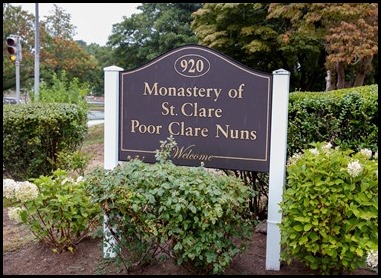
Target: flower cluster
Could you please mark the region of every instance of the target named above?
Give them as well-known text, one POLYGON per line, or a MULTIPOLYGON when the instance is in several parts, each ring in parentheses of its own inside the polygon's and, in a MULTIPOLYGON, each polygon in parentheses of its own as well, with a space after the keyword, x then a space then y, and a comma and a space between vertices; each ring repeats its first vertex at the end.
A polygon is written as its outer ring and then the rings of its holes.
POLYGON ((157 161, 161 163, 164 162, 168 161, 170 158, 172 150, 177 146, 177 144, 172 134, 171 136, 167 138, 167 140, 160 141, 161 144, 159 149, 154 152, 156 152, 155 157, 157 161))
POLYGON ((331 142, 329 142, 323 146, 322 145, 322 149, 326 152, 330 150, 331 150, 332 146, 331 142))
MULTIPOLYGON (((22 203, 27 203, 25 202, 31 201, 37 198, 39 193, 38 189, 36 185, 27 181, 21 182, 14 181, 13 179, 3 179, 3 197, 10 201, 14 201, 22 203)), ((8 214, 9 218, 19 223, 22 222, 20 214, 24 209, 19 207, 10 207, 8 210, 8 214)))
POLYGON ((348 172, 350 176, 355 177, 357 177, 362 171, 362 166, 357 159, 348 164, 347 169, 348 172))
POLYGON ((379 267, 378 266, 378 250, 373 250, 369 252, 366 260, 367 265, 373 268, 379 267))
POLYGON ((11 179, 3 179, 3 197, 4 197, 9 200, 14 201, 18 201, 23 203, 26 202, 36 199, 39 193, 38 189, 36 185, 27 181, 22 182, 18 182, 11 179))
POLYGON ((297 153, 296 153, 291 157, 288 159, 287 164, 288 165, 292 165, 296 164, 297 160, 300 159, 301 155, 301 153, 299 152, 297 153))
POLYGON ((9 200, 11 200, 13 199, 15 195, 15 191, 18 186, 18 183, 11 179, 3 179, 3 197, 4 197, 9 200))
POLYGON ((24 203, 25 202, 27 202, 36 199, 38 195, 38 189, 36 185, 27 181, 23 181, 25 182, 18 182, 19 186, 18 185, 18 190, 15 190, 15 196, 16 200, 17 200, 24 203))
POLYGON ((366 157, 368 159, 370 159, 372 156, 372 151, 369 149, 364 148, 366 149, 362 149, 361 148, 360 153, 366 157))
POLYGON ((18 207, 9 207, 8 212, 8 217, 12 220, 13 220, 18 223, 22 223, 22 221, 20 213, 25 210, 25 209, 18 207))
POLYGON ((314 149, 309 149, 309 150, 312 154, 317 155, 319 154, 319 150, 316 148, 312 148, 314 149))

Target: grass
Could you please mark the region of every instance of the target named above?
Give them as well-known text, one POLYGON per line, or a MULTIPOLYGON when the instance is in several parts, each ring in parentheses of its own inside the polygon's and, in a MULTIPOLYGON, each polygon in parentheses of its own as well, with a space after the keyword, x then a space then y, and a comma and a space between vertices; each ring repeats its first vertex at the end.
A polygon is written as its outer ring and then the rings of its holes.
POLYGON ((90 104, 89 105, 89 110, 94 111, 104 111, 104 105, 90 104))
POLYGON ((88 128, 88 133, 85 137, 84 139, 83 146, 85 148, 92 145, 97 144, 102 144, 104 141, 104 124, 98 124, 100 125, 95 125, 88 128))

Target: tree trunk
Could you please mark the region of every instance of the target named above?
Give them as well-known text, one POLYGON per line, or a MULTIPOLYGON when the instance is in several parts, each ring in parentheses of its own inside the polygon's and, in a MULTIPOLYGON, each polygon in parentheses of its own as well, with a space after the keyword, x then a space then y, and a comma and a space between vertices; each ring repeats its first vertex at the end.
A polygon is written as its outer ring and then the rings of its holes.
POLYGON ((344 66, 344 62, 338 62, 336 66, 337 78, 337 89, 340 89, 345 88, 345 75, 344 66))
POLYGON ((359 69, 357 72, 355 81, 353 87, 363 86, 365 75, 371 64, 371 62, 373 58, 373 56, 369 56, 367 57, 366 57, 360 62, 359 69))

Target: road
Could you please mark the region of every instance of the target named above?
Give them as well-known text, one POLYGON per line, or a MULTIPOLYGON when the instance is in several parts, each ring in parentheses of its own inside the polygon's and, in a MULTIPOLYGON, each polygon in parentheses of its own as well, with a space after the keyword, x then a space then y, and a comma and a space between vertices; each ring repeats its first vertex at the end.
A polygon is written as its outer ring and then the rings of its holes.
POLYGON ((99 120, 104 119, 104 111, 100 111, 90 110, 88 114, 88 119, 91 120, 99 120))
POLYGON ((89 111, 88 116, 88 125, 89 127, 92 126, 104 123, 104 112, 102 111, 89 111))
POLYGON ((87 124, 89 128, 90 127, 96 125, 103 124, 104 122, 103 118, 102 120, 89 120, 87 124))

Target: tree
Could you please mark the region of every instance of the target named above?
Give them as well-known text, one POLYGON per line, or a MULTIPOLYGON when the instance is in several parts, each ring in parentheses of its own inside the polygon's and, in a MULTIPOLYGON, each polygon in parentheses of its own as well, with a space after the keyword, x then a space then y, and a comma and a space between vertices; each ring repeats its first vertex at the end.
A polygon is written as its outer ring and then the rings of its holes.
POLYGON ((279 3, 275 3, 270 5, 269 10, 269 19, 275 18, 288 20, 290 27, 283 36, 305 36, 312 33, 323 43, 326 51, 325 64, 325 68, 333 73, 337 80, 335 88, 342 88, 352 86, 360 86, 364 85, 365 75, 372 72, 371 63, 373 58, 378 52, 378 3, 279 3))
POLYGON ((86 45, 86 42, 84 45, 84 49, 98 61, 98 66, 96 71, 89 73, 92 74, 91 78, 92 82, 92 94, 96 96, 100 96, 104 94, 104 73, 103 68, 113 65, 112 53, 113 49, 109 46, 101 46, 95 43, 91 43, 90 45, 86 45))
POLYGON ((373 60, 378 50, 378 4, 312 3, 205 3, 203 8, 193 13, 192 29, 195 33, 200 44, 213 48, 254 69, 270 72, 279 68, 285 69, 291 72, 291 90, 314 91, 324 90, 325 86, 324 78, 328 69, 334 74, 333 78, 339 76, 339 87, 343 86, 343 76, 347 79, 346 85, 355 86, 364 85, 364 79, 371 84, 377 79, 371 76, 373 64, 376 77, 378 62, 373 60))
POLYGON ((33 64, 32 43, 34 43, 33 37, 34 31, 34 17, 21 9, 21 7, 13 6, 12 5, 3 3, 3 92, 10 89, 14 88, 16 83, 15 70, 15 64, 9 60, 9 56, 6 47, 6 38, 10 35, 19 35, 21 39, 22 51, 22 58, 20 74, 20 83, 24 83, 33 76, 33 64))
POLYGON ((53 80, 52 78, 54 74, 59 75, 64 71, 69 79, 78 78, 80 82, 87 83, 92 82, 92 71, 99 70, 99 64, 95 57, 86 52, 85 48, 75 41, 73 39, 76 27, 70 23, 71 18, 70 14, 65 13, 64 10, 56 5, 54 5, 54 9, 50 12, 53 14, 46 16, 46 20, 41 24, 44 35, 40 42, 41 46, 40 56, 41 66, 41 76, 48 84, 53 80))
POLYGON ((129 18, 125 18, 123 22, 119 23, 113 25, 112 33, 109 37, 107 45, 111 47, 114 51, 114 55, 113 64, 128 69, 140 66, 162 54, 176 47, 186 44, 197 43, 196 38, 190 28, 191 19, 191 13, 201 7, 201 3, 144 3, 137 8, 143 12, 134 14, 129 18))
POLYGON ((71 24, 71 15, 67 13, 65 13, 64 9, 54 4, 53 6, 53 10, 49 11, 51 15, 44 17, 46 18, 45 23, 45 27, 48 34, 53 37, 59 37, 63 39, 69 40, 73 40, 73 38, 76 33, 76 28, 75 26, 71 24))
POLYGON ((378 54, 378 3, 372 4, 349 4, 350 7, 343 6, 335 7, 331 6, 327 7, 328 12, 332 13, 334 8, 343 8, 338 12, 346 13, 350 10, 355 11, 355 15, 347 20, 342 20, 338 26, 332 26, 325 37, 327 44, 327 50, 329 54, 327 57, 326 66, 329 69, 335 69, 337 73, 337 87, 342 88, 346 86, 344 70, 350 71, 354 73, 349 85, 355 87, 364 85, 365 75, 371 71, 373 57, 378 54))
POLYGON ((322 88, 324 84, 316 82, 319 77, 323 78, 321 71, 321 63, 324 62, 324 46, 316 41, 316 36, 301 36, 293 38, 288 36, 283 36, 291 25, 283 20, 273 19, 267 19, 270 4, 266 3, 207 3, 200 9, 193 14, 192 30, 196 33, 197 38, 200 44, 213 48, 254 69, 266 72, 270 72, 282 68, 291 72, 291 90, 310 90, 314 89, 318 90, 322 88))
MULTIPOLYGON (((80 82, 92 84, 96 76, 94 72, 103 72, 96 58, 85 51, 81 45, 73 40, 75 32, 75 27, 70 22, 70 15, 65 13, 64 10, 55 5, 51 15, 46 17, 46 21, 40 19, 40 77, 46 84, 51 84, 54 74, 59 75, 65 71, 69 79, 78 78, 80 82)), ((13 6, 7 3, 5 10, 3 5, 3 92, 7 90, 15 87, 15 79, 14 66, 4 54, 7 54, 5 42, 6 37, 11 34, 18 34, 21 38, 23 59, 20 68, 20 72, 22 88, 32 88, 34 77, 34 52, 32 51, 34 47, 34 16, 22 10, 20 6, 13 6)))

